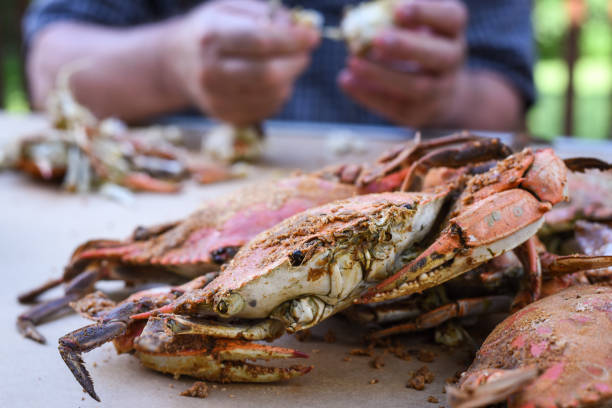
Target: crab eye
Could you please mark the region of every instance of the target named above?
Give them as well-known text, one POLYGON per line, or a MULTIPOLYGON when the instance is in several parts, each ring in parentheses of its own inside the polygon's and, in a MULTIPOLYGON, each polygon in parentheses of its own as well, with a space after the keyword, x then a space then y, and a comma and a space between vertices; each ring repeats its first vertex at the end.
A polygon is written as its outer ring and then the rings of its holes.
POLYGON ((299 250, 297 250, 289 254, 290 264, 295 267, 301 265, 302 262, 304 258, 304 254, 299 250))
POLYGON ((215 309, 216 312, 222 315, 228 316, 232 316, 242 311, 243 307, 244 309, 245 302, 243 298, 239 293, 233 293, 228 296, 225 296, 215 303, 215 309))
POLYGON ((413 208, 414 208, 412 204, 408 203, 403 205, 402 206, 402 207, 407 209, 409 210, 413 210, 413 208))
POLYGON ((218 312, 222 314, 226 314, 228 309, 228 306, 226 301, 225 303, 224 299, 217 304, 217 308, 218 312))

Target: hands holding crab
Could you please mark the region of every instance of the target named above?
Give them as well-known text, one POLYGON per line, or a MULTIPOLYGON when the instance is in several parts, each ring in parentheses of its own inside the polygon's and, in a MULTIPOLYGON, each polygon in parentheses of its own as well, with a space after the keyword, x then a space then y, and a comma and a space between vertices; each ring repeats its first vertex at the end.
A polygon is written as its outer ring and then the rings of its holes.
MULTIPOLYGON (((338 78, 338 84, 349 97, 373 112, 396 124, 418 127, 422 126, 492 128, 516 127, 521 110, 513 88, 492 72, 470 72, 464 65, 466 54, 465 30, 468 18, 466 7, 457 0, 430 1, 416 0, 383 0, 352 9, 345 20, 362 18, 361 7, 380 10, 369 10, 374 16, 384 14, 385 25, 364 16, 364 21, 355 21, 358 33, 341 33, 353 53, 338 78), (485 93, 491 93, 503 108, 498 110, 492 122, 490 110, 475 109, 486 100, 485 93)), ((307 24, 295 24, 289 11, 281 7, 271 9, 267 3, 247 0, 233 0, 203 5, 175 24, 166 41, 162 65, 170 82, 180 84, 180 99, 194 104, 213 117, 239 125, 256 123, 275 114, 289 98, 295 81, 309 64, 310 54, 320 42, 317 29, 307 24)))
POLYGON ((467 21, 467 11, 463 3, 456 1, 398 1, 390 3, 393 25, 381 29, 373 36, 371 44, 358 44, 355 50, 358 54, 349 57, 347 67, 339 76, 339 84, 350 97, 367 108, 398 124, 417 127, 435 124, 441 126, 458 122, 458 95, 466 78, 463 65, 466 54, 465 32, 467 21))

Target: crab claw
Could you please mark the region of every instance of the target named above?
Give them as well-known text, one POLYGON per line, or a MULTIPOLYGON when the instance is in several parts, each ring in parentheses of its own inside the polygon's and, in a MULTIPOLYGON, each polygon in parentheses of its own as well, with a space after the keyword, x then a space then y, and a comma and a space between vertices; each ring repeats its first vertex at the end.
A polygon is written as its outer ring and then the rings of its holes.
POLYGON ((89 325, 74 331, 60 338, 58 347, 60 355, 78 382, 87 392, 91 397, 100 402, 100 400, 95 391, 91 377, 85 366, 81 356, 82 352, 87 352, 104 344, 126 333, 130 321, 129 316, 139 311, 151 309, 154 305, 148 300, 136 302, 129 302, 122 305, 111 311, 100 323, 89 325))
POLYGON ((537 367, 530 366, 507 370, 488 370, 470 379, 470 383, 460 389, 452 386, 448 386, 444 389, 448 395, 448 401, 450 406, 454 408, 474 408, 492 405, 504 401, 510 396, 533 382, 538 377, 538 372, 537 367))
POLYGON ((593 256, 577 254, 572 255, 560 256, 545 252, 540 254, 543 269, 547 271, 547 277, 559 276, 587 270, 606 268, 612 267, 612 256, 593 256))
POLYGON ((377 302, 395 298, 424 290, 449 280, 523 243, 539 229, 544 220, 542 215, 550 208, 537 200, 528 192, 518 189, 512 189, 488 197, 472 205, 458 216, 450 220, 450 224, 433 244, 400 271, 366 292, 358 302, 362 303, 377 302))
POLYGON ((145 366, 158 371, 178 375, 186 375, 211 381, 228 382, 272 382, 288 379, 308 373, 312 367, 306 366, 293 366, 286 368, 263 366, 246 363, 245 360, 262 360, 296 358, 307 358, 307 355, 296 350, 253 343, 249 340, 271 339, 284 333, 284 324, 274 320, 264 320, 254 325, 227 324, 210 320, 192 319, 169 314, 154 316, 149 319, 143 331, 134 343, 137 355, 145 366))

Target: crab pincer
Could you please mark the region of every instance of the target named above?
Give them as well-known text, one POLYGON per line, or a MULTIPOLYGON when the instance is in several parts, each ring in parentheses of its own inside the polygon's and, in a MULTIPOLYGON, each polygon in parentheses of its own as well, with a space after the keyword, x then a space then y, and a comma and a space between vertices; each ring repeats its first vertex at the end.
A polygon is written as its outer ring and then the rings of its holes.
MULTIPOLYGON (((525 150, 499 162, 496 167, 485 173, 472 177, 451 209, 446 226, 430 246, 405 267, 370 290, 359 301, 364 303, 381 301, 415 293, 442 283, 472 269, 486 261, 524 244, 535 234, 544 222, 544 215, 555 204, 565 199, 566 168, 563 162, 549 149, 534 152, 529 149, 525 150)), ((528 270, 537 270, 537 266, 532 266, 528 270)))
POLYGON ((281 336, 284 332, 284 324, 274 320, 264 320, 257 323, 235 323, 229 324, 212 320, 192 318, 169 314, 161 314, 149 318, 143 331, 134 341, 134 347, 137 356, 146 367, 175 375, 188 375, 192 377, 221 382, 273 382, 288 379, 308 373, 312 367, 295 365, 287 368, 257 365, 245 361, 296 358, 307 358, 307 354, 291 349, 259 344, 252 341, 269 340, 281 336))
POLYGON ((93 399, 100 401, 93 387, 93 383, 81 357, 81 353, 86 352, 98 347, 107 342, 126 333, 130 320, 130 316, 134 314, 145 310, 149 310, 154 307, 153 303, 146 299, 142 301, 127 302, 112 310, 98 323, 90 325, 74 331, 60 338, 58 347, 60 355, 76 379, 93 399))

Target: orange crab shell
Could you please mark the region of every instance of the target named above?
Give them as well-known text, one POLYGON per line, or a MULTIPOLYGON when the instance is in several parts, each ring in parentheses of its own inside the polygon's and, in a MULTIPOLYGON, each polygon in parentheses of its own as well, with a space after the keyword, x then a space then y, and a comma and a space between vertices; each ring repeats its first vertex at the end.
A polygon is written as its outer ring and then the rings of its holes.
POLYGON ((197 269, 195 276, 212 269, 217 268, 214 254, 227 248, 236 248, 242 246, 258 233, 299 212, 333 200, 346 198, 355 194, 355 187, 307 176, 297 176, 266 184, 245 188, 223 200, 213 202, 197 211, 186 219, 150 239, 115 243, 105 242, 103 246, 81 251, 72 261, 72 264, 86 260, 114 258, 125 264, 146 264, 164 266, 183 265, 185 269, 190 266, 197 269))
POLYGON ((538 369, 539 375, 535 380, 509 398, 508 406, 522 408, 604 406, 612 402, 612 309, 612 287, 589 285, 574 287, 534 303, 507 318, 490 334, 477 354, 474 362, 462 378, 461 389, 468 389, 503 374, 505 370, 534 366, 538 369))

